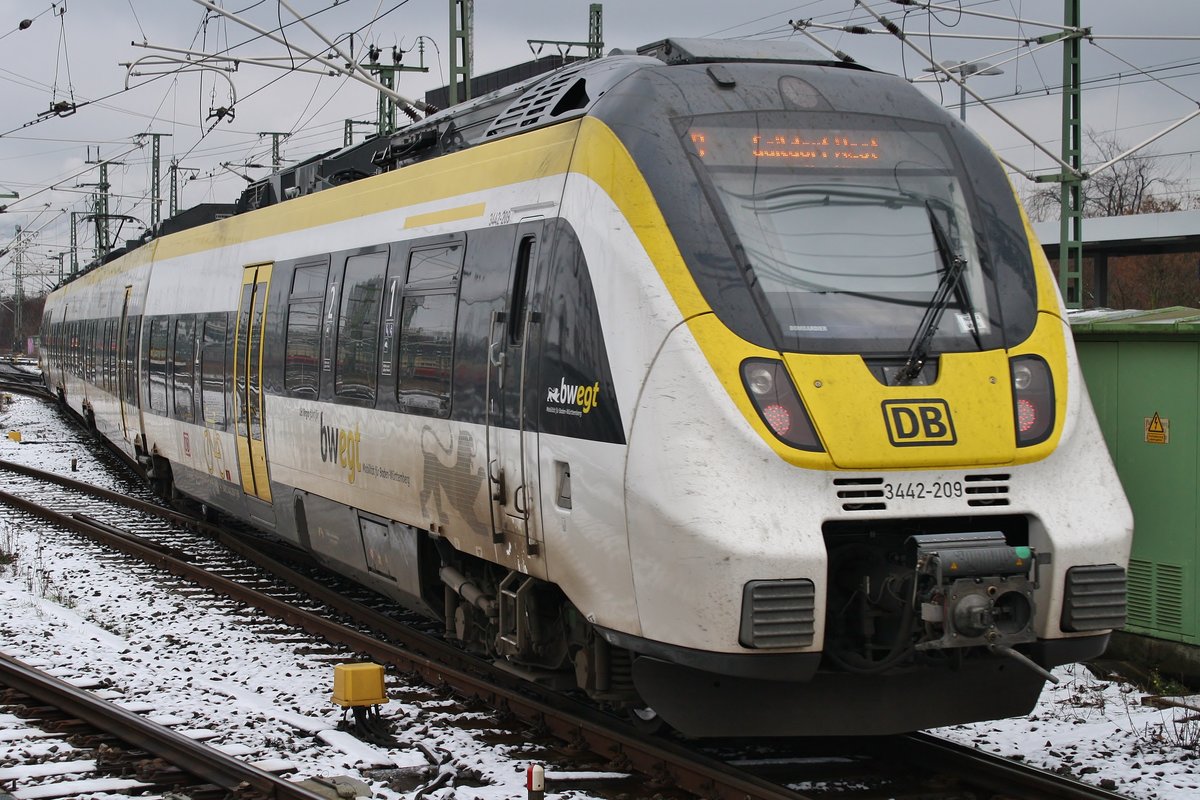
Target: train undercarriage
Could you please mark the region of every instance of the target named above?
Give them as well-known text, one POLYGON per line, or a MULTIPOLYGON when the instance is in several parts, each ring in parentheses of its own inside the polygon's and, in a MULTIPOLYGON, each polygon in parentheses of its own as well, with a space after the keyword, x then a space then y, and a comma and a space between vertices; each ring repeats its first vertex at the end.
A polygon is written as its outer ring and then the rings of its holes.
MULTIPOLYGON (((1018 713, 1035 699, 1042 682, 1053 677, 1038 660, 1059 663, 1039 649, 1033 625, 1038 558, 1030 546, 1024 517, 993 517, 984 529, 969 530, 965 520, 893 521, 872 526, 832 524, 825 531, 830 563, 825 649, 807 662, 813 667, 763 681, 736 676, 689 674, 690 667, 669 664, 657 653, 644 653, 613 645, 551 584, 460 553, 436 539, 446 634, 470 650, 493 659, 521 677, 561 690, 579 690, 603 705, 627 713, 635 722, 659 721, 638 688, 638 675, 670 675, 673 669, 713 687, 724 683, 730 698, 760 695, 775 685, 781 697, 795 694, 797 704, 818 702, 822 693, 857 686, 864 676, 875 676, 890 686, 943 681, 949 687, 946 699, 925 698, 935 718, 937 707, 989 685, 1003 693, 1008 680, 1015 689, 1002 703, 985 703, 986 713, 1018 713)), ((649 685, 670 683, 670 679, 650 677, 649 685)))

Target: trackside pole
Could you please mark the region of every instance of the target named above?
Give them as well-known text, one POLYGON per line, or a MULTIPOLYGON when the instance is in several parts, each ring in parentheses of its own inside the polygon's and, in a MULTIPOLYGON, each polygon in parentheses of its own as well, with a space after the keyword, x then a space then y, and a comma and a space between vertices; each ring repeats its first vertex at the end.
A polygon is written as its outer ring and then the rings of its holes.
POLYGON ((539 764, 530 764, 527 769, 527 796, 528 800, 544 800, 545 794, 545 788, 544 767, 539 764))

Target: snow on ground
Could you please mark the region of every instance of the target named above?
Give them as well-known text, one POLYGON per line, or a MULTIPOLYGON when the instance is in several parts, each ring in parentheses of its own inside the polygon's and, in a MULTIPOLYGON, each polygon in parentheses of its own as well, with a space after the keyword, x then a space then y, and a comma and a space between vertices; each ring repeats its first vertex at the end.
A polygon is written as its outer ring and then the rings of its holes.
MULTIPOLYGON (((234 605, 151 570, 130 571, 126 562, 66 533, 54 532, 0 505, 0 649, 38 665, 54 665, 75 676, 96 678, 129 703, 152 704, 156 714, 171 716, 183 727, 250 761, 288 761, 300 777, 345 775, 370 781, 378 798, 410 797, 439 772, 430 766, 431 755, 462 774, 478 773, 477 786, 435 789, 428 797, 488 800, 525 797, 524 770, 536 751, 481 741, 468 723, 456 728, 454 703, 421 686, 407 686, 389 675, 389 691, 402 699, 383 707, 403 747, 389 750, 363 744, 334 730, 340 714, 329 702, 333 663, 342 657, 283 625, 257 626, 234 605), (386 767, 400 780, 385 789, 377 768, 386 767)), ((945 738, 1081 778, 1132 797, 1148 800, 1189 800, 1200 796, 1200 712, 1144 705, 1145 693, 1118 681, 1100 680, 1081 665, 1056 669, 1061 685, 1047 688, 1031 716, 937 730, 945 738)), ((127 492, 131 485, 95 460, 82 434, 64 430, 55 415, 34 401, 18 399, 0 418, 0 436, 20 429, 22 443, 0 437, 0 458, 66 472, 76 457, 81 478, 127 492)), ((10 755, 42 746, 36 741, 12 742, 0 737, 0 767, 10 755)), ((547 787, 558 798, 592 798, 561 777, 547 787)))
POLYGON ((1069 665, 1053 670, 1061 684, 1045 687, 1035 711, 1027 717, 944 728, 933 732, 945 738, 1049 769, 1128 796, 1150 800, 1194 800, 1200 796, 1200 697, 1180 698, 1189 708, 1159 708, 1145 703, 1147 695, 1126 682, 1099 679, 1084 665, 1069 665))
MULTIPOLYGON (((491 745, 477 739, 488 731, 453 724, 463 716, 453 703, 428 688, 388 676, 389 693, 404 698, 381 709, 402 746, 391 750, 365 744, 335 730, 342 712, 330 703, 334 665, 348 656, 282 623, 256 624, 259 616, 153 569, 130 570, 129 562, 65 532, 57 532, 0 505, 0 650, 40 667, 56 666, 55 674, 97 679, 121 702, 153 706, 155 714, 205 739, 249 761, 294 764, 294 777, 346 776, 370 782, 377 798, 406 798, 443 771, 476 776, 471 785, 435 790, 426 796, 486 800, 525 797, 525 768, 539 753, 522 745, 491 745), (395 778, 404 791, 389 790, 379 776, 395 778), (430 754, 439 761, 450 757, 444 766, 430 765, 430 754)), ((85 442, 72 431, 63 434, 53 414, 32 402, 19 400, 0 420, 0 458, 65 473, 76 457, 80 478, 118 489, 130 488, 91 457, 85 442), (21 444, 6 437, 9 430, 21 430, 21 444)), ((6 741, 0 737, 0 767, 26 752, 51 753, 44 741, 6 741)), ((571 780, 560 782, 558 797, 585 798, 594 796, 570 788, 571 780)))

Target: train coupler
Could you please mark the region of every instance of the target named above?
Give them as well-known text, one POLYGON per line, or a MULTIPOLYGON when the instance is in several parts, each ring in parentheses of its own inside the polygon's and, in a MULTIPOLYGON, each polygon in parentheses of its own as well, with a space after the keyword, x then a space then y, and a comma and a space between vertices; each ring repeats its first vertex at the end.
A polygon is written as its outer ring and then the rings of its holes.
POLYGON ((1000 531, 917 535, 909 539, 915 574, 913 603, 920 613, 920 619, 934 635, 916 644, 917 651, 980 646, 1004 646, 1035 641, 1033 576, 1036 557, 1030 547, 1009 545, 1000 531))

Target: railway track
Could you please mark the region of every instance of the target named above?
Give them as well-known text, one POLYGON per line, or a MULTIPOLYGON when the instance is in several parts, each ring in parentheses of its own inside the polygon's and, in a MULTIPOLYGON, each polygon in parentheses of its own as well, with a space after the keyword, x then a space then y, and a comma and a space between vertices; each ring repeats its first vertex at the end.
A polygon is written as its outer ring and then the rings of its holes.
POLYGON ((279 800, 321 800, 321 795, 211 747, 118 704, 0 652, 0 703, 0 740, 9 744, 8 766, 0 769, 0 785, 15 782, 18 776, 44 780, 23 795, 42 798, 79 797, 98 793, 183 791, 191 798, 217 797, 272 798, 279 800), (28 750, 26 763, 14 763, 12 742, 37 741, 40 747, 28 750), (45 761, 39 756, 51 749, 68 757, 45 761))
POLYGON ((52 396, 42 383, 40 373, 30 371, 27 364, 20 364, 12 359, 0 359, 0 392, 15 392, 50 400, 52 396))
POLYGON ((640 775, 639 794, 654 792, 710 798, 787 798, 843 796, 851 788, 857 797, 919 796, 926 798, 981 797, 1107 799, 1120 796, 1020 764, 925 736, 896 737, 828 743, 769 742, 702 747, 668 738, 643 735, 631 726, 555 692, 545 692, 463 652, 315 579, 303 554, 285 546, 265 553, 261 538, 213 526, 143 498, 133 498, 2 461, 0 468, 16 476, 0 500, 38 518, 88 537, 308 632, 455 694, 464 701, 480 703, 542 737, 553 737, 564 752, 576 756, 587 753, 609 769, 640 775), (90 508, 99 500, 114 506, 112 512, 90 508))
MULTIPOLYGON (((642 737, 630 728, 586 706, 569 703, 559 696, 534 691, 525 683, 438 640, 345 597, 281 562, 272 564, 272 569, 308 596, 365 626, 370 633, 334 620, 329 612, 316 613, 300 608, 295 597, 285 599, 216 573, 176 547, 147 541, 129 531, 97 520, 79 512, 60 513, 13 491, 0 492, 0 501, 45 521, 78 533, 240 602, 251 605, 262 612, 437 686, 451 690, 460 697, 480 702, 568 743, 573 750, 602 754, 616 768, 642 774, 697 796, 717 798, 800 798, 800 794, 698 754, 672 742, 642 737)), ((262 566, 274 560, 258 551, 244 537, 223 533, 220 540, 262 566)), ((87 487, 64 477, 44 475, 47 483, 85 493, 87 487)), ((33 480, 39 479, 38 470, 18 466, 15 474, 33 480)), ((95 496, 117 503, 125 499, 103 490, 95 496)), ((146 513, 150 504, 135 502, 132 506, 146 513)), ((3 461, 0 470, 15 466, 3 461)))

